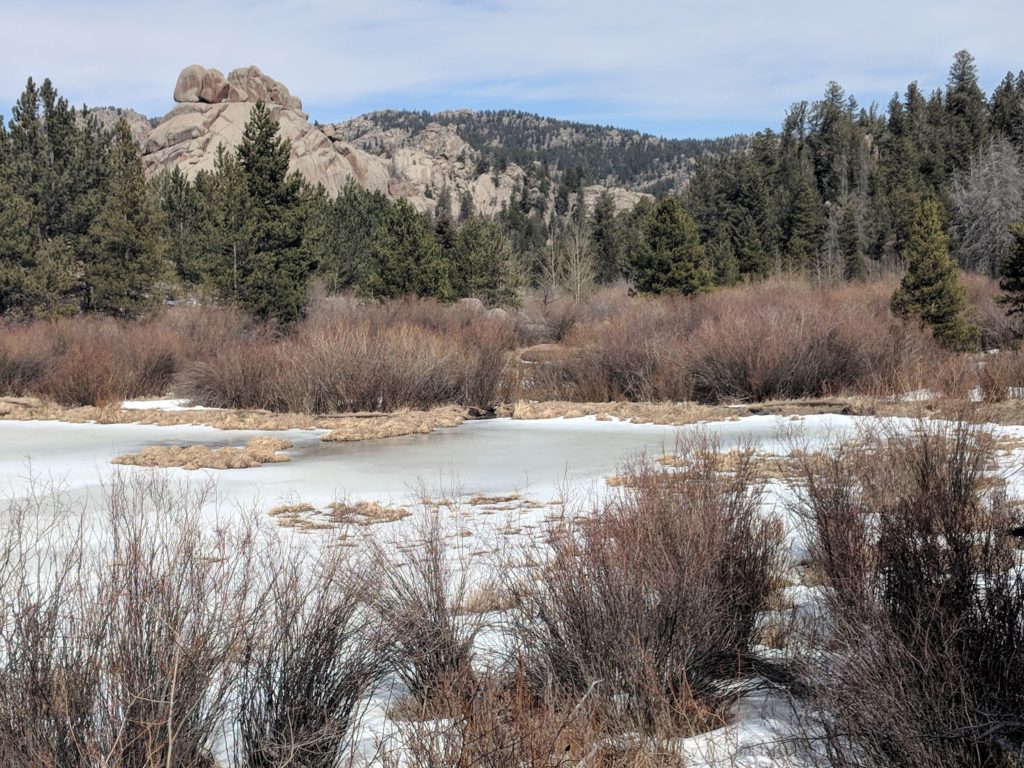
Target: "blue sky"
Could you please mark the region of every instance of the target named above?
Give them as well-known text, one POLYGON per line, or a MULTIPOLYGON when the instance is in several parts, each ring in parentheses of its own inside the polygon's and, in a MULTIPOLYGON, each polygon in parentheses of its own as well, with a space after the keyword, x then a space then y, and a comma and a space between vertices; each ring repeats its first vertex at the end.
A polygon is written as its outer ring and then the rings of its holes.
POLYGON ((913 79, 928 91, 943 84, 954 52, 967 47, 975 56, 986 93, 1009 71, 1024 69, 1024 4, 1019 0, 868 0, 840 4, 808 0, 689 2, 642 0, 240 0, 155 2, 135 1, 0 0, 0 110, 6 114, 29 76, 48 77, 75 104, 130 106, 152 116, 167 112, 178 71, 190 62, 228 70, 253 63, 289 86, 313 118, 329 123, 374 109, 514 108, 565 118, 640 129, 672 137, 713 136, 777 126, 791 102, 819 97, 829 79, 838 81, 863 104, 884 103, 913 79))

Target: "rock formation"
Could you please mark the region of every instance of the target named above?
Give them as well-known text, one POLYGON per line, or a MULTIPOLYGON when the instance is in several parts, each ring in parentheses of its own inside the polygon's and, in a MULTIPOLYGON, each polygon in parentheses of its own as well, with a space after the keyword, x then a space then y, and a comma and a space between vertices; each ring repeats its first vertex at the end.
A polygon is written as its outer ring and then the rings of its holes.
MULTIPOLYGON (((291 142, 291 166, 313 184, 322 184, 330 195, 336 195, 350 179, 369 189, 407 200, 419 211, 433 211, 440 195, 447 190, 456 216, 463 198, 471 199, 474 211, 492 216, 509 204, 527 174, 512 162, 500 170, 478 171, 481 154, 461 138, 455 126, 432 123, 416 133, 382 129, 366 117, 336 125, 320 126, 310 123, 300 101, 284 85, 252 66, 235 69, 225 77, 220 71, 192 64, 181 71, 174 89, 175 106, 141 141, 144 165, 149 176, 177 166, 191 179, 200 171, 213 169, 219 145, 232 152, 240 142, 254 102, 264 101, 280 127, 280 135, 291 142)), ((615 190, 617 206, 630 207, 643 195, 625 190, 615 190)), ((589 205, 602 188, 587 189, 585 199, 589 205)))
POLYGON ((292 95, 282 83, 267 76, 258 67, 252 66, 235 69, 226 77, 218 69, 207 69, 195 63, 186 67, 180 73, 174 89, 174 101, 180 103, 195 103, 218 104, 226 101, 239 103, 260 101, 282 105, 298 111, 302 109, 301 101, 292 95))
POLYGON ((353 147, 335 144, 301 112, 301 101, 290 93, 284 85, 252 66, 234 70, 226 77, 218 70, 192 65, 181 71, 174 90, 176 105, 147 136, 142 144, 144 165, 149 176, 176 166, 192 179, 200 170, 213 170, 218 146, 223 145, 231 152, 239 145, 253 105, 258 101, 266 102, 280 128, 280 135, 292 143, 291 169, 299 172, 313 184, 323 184, 329 194, 337 194, 351 178, 368 189, 388 192, 391 175, 382 161, 353 147))
POLYGON ((114 129, 119 121, 123 120, 127 123, 133 139, 141 148, 147 139, 156 122, 133 110, 129 109, 112 107, 101 107, 99 108, 89 108, 88 113, 89 119, 94 119, 102 129, 110 131, 114 129))

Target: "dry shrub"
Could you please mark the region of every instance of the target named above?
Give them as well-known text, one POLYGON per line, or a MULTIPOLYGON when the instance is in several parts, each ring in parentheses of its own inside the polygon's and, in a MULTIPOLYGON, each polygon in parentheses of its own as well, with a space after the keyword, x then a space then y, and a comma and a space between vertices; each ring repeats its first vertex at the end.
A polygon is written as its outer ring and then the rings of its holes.
POLYGON ((204 405, 311 413, 392 411, 404 408, 424 409, 448 403, 490 409, 501 399, 507 360, 515 339, 509 321, 425 301, 405 301, 384 305, 344 302, 328 303, 287 338, 259 337, 228 345, 206 361, 189 367, 178 382, 181 393, 204 405))
POLYGON ((843 392, 900 391, 913 365, 925 358, 935 349, 924 332, 893 317, 887 306, 891 292, 887 283, 815 290, 809 286, 790 283, 770 283, 758 288, 709 296, 701 313, 705 315, 690 340, 692 357, 687 366, 697 400, 706 401, 729 399, 762 400, 822 396, 843 392))
POLYGON ((723 290, 691 299, 637 297, 628 302, 606 302, 590 322, 579 321, 567 342, 581 353, 538 362, 524 369, 525 396, 540 399, 659 401, 695 399, 704 402, 815 397, 845 393, 890 394, 918 388, 932 360, 947 357, 920 327, 893 317, 888 305, 894 285, 887 281, 819 289, 802 282, 778 279, 751 286, 723 290))
POLYGON ((445 716, 440 718, 413 703, 404 707, 400 717, 395 717, 395 734, 384 743, 381 753, 383 768, 507 768, 511 766, 528 766, 532 768, 557 768, 570 765, 588 768, 637 768, 643 766, 682 766, 680 760, 651 759, 653 750, 645 749, 638 739, 607 739, 598 717, 587 699, 563 707, 537 700, 521 668, 508 674, 481 676, 446 689, 435 709, 443 709, 445 716))
POLYGON ((51 324, 42 322, 29 325, 17 324, 13 322, 0 323, 0 393, 16 396, 23 396, 33 393, 49 368, 50 358, 48 336, 50 332, 51 324))
POLYGON ((367 571, 352 569, 342 554, 346 549, 327 543, 312 554, 306 548, 297 546, 283 551, 269 551, 264 565, 266 574, 257 604, 260 608, 252 620, 239 661, 238 688, 239 705, 236 762, 248 766, 302 765, 311 768, 331 768, 340 764, 353 745, 354 732, 367 700, 386 675, 387 632, 364 607, 374 588, 367 571))
POLYGON ((976 322, 981 332, 981 346, 982 350, 997 349, 1005 349, 1016 345, 1019 319, 1008 316, 1006 306, 998 302, 998 298, 1002 295, 997 280, 980 274, 969 272, 961 272, 960 277, 967 290, 967 299, 976 322))
POLYGON ((757 616, 779 584, 782 556, 780 523, 765 516, 760 507, 762 488, 751 462, 736 462, 735 473, 720 473, 717 445, 705 436, 679 450, 690 459, 683 468, 671 472, 644 465, 633 469, 619 496, 588 518, 552 538, 552 553, 540 570, 518 586, 515 631, 531 682, 554 701, 577 701, 591 690, 604 720, 623 730, 638 729, 647 734, 700 732, 721 723, 741 680, 770 669, 754 652, 757 616))
POLYGON ((982 398, 986 402, 999 402, 1009 399, 1021 399, 1024 385, 1024 351, 1008 349, 982 356, 974 367, 976 382, 982 398))
POLYGON ((1024 744, 1024 591, 1019 546, 1007 531, 1018 519, 1001 480, 990 475, 995 459, 993 436, 980 427, 964 422, 920 424, 913 430, 888 429, 865 436, 858 448, 834 448, 828 461, 805 471, 799 511, 808 522, 814 562, 823 581, 828 622, 807 641, 807 672, 813 715, 805 724, 809 750, 834 766, 1016 766, 1024 744))
POLYGON ((204 510, 213 492, 212 485, 193 492, 171 483, 165 474, 114 475, 100 510, 79 510, 57 489, 34 484, 26 498, 7 503, 0 532, 0 738, 0 764, 14 768, 45 766, 134 766, 138 768, 209 768, 221 764, 214 755, 228 751, 231 765, 263 766, 292 764, 322 768, 338 765, 348 752, 361 709, 386 672, 388 641, 366 605, 369 573, 350 569, 344 549, 325 538, 314 547, 277 536, 251 516, 232 526, 212 527, 204 510), (86 514, 101 513, 92 523, 86 514))
POLYGON ((79 317, 67 320, 8 326, 0 339, 0 391, 17 395, 31 394, 49 398, 65 406, 108 405, 129 397, 161 395, 166 391, 182 360, 183 348, 177 335, 154 321, 125 321, 96 317, 79 317))
POLYGON ((206 533, 199 512, 206 494, 191 495, 156 476, 126 480, 117 476, 107 493, 101 538, 68 508, 68 500, 37 485, 27 499, 9 504, 2 533, 2 615, 6 618, 0 638, 0 763, 6 766, 108 765, 157 766, 213 766, 212 748, 231 702, 229 667, 248 621, 246 591, 252 575, 247 557, 237 554, 244 539, 222 532, 216 536, 206 533))
POLYGON ((381 623, 389 627, 394 640, 393 667, 421 714, 443 715, 447 706, 471 689, 475 675, 471 666, 473 644, 483 625, 480 615, 466 614, 460 610, 472 585, 465 564, 449 550, 439 516, 431 515, 418 525, 416 546, 400 549, 375 540, 371 541, 371 559, 379 580, 374 606, 381 623))

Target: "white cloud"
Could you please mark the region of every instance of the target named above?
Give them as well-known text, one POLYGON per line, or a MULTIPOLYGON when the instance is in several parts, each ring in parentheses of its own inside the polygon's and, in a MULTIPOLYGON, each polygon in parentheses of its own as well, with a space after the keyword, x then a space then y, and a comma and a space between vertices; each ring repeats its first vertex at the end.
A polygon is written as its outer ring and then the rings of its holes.
POLYGON ((336 118, 368 104, 404 106, 515 106, 568 117, 583 115, 606 123, 680 125, 776 125, 790 102, 819 95, 828 79, 836 79, 865 103, 888 96, 914 78, 928 89, 942 84, 953 53, 964 46, 974 53, 989 88, 1008 70, 1024 67, 1018 39, 1024 5, 1006 0, 897 2, 874 0, 834 7, 816 0, 781 0, 773 4, 724 0, 718 3, 660 0, 345 0, 224 0, 214 3, 185 0, 176 3, 1 0, 0 5, 0 109, 14 101, 28 75, 49 76, 74 103, 119 104, 158 114, 168 108, 175 77, 182 66, 195 62, 225 70, 253 63, 287 84, 316 116, 336 118))

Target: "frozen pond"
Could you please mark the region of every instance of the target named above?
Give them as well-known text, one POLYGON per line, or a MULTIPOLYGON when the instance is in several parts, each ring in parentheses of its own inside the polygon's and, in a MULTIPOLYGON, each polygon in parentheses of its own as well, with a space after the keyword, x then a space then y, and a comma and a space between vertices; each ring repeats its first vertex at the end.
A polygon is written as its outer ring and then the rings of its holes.
POLYGON ((192 426, 111 425, 0 421, 0 493, 7 497, 24 495, 31 477, 60 483, 75 496, 98 488, 115 468, 109 463, 115 456, 151 445, 198 444, 213 446, 241 445, 260 433, 291 439, 295 447, 287 452, 292 461, 249 469, 183 471, 167 471, 196 480, 216 479, 221 503, 270 505, 301 500, 320 506, 338 498, 368 499, 400 504, 411 500, 420 486, 437 493, 492 494, 516 493, 542 501, 566 491, 586 493, 595 489, 628 460, 642 454, 654 457, 672 450, 680 435, 703 430, 716 437, 723 450, 754 441, 765 451, 784 451, 780 433, 797 425, 813 443, 848 432, 856 422, 849 416, 815 416, 796 423, 768 415, 685 427, 643 425, 586 418, 525 421, 498 419, 468 422, 456 428, 439 430, 429 434, 351 443, 324 443, 318 430, 297 430, 281 432, 229 431, 192 426))

